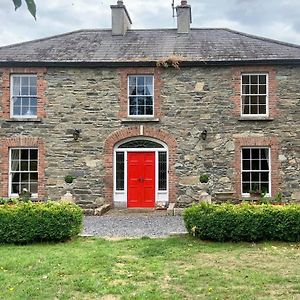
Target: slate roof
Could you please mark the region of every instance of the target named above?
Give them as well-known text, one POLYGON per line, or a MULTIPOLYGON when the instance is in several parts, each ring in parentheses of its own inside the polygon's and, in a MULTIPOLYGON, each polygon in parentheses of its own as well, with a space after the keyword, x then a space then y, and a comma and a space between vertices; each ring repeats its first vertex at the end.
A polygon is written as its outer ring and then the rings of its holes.
POLYGON ((291 63, 300 63, 300 46, 246 34, 228 29, 211 29, 191 29, 190 34, 178 34, 176 29, 129 30, 125 36, 112 36, 111 30, 81 30, 51 37, 8 46, 0 47, 0 66, 9 63, 15 64, 58 65, 72 65, 81 64, 92 65, 101 64, 105 65, 116 64, 125 64, 155 62, 173 55, 181 57, 184 62, 195 62, 201 64, 221 64, 249 62, 260 63, 266 62, 291 63))

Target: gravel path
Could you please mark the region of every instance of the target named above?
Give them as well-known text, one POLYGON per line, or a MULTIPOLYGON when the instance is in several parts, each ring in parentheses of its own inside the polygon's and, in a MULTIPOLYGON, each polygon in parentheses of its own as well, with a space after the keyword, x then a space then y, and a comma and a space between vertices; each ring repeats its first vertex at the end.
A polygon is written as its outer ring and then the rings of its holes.
POLYGON ((84 226, 83 235, 90 235, 102 237, 141 237, 145 236, 152 237, 164 237, 176 234, 186 233, 186 231, 183 220, 181 216, 147 216, 143 215, 139 216, 135 215, 113 216, 106 215, 99 217, 87 216, 84 220, 84 226))

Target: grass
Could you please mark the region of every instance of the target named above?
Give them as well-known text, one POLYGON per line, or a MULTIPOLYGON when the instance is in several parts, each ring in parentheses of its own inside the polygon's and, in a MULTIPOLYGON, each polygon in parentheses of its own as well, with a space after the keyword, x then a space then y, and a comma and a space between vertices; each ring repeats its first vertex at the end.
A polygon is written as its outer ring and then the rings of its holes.
POLYGON ((165 239, 143 239, 113 241, 90 238, 79 238, 68 243, 54 244, 39 244, 23 246, 6 245, 0 246, 0 299, 127 299, 300 299, 300 244, 270 243, 250 244, 246 243, 240 244, 203 242, 189 237, 173 237, 165 239))

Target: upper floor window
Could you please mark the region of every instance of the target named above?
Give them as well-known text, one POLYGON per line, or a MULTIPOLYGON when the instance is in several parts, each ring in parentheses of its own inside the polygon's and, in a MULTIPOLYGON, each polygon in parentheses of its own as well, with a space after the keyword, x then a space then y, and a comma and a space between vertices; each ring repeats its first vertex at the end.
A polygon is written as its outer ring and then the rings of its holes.
POLYGON ((242 116, 257 115, 265 116, 268 115, 268 74, 249 74, 241 74, 241 81, 242 82, 241 89, 241 110, 242 116))
POLYGON ((33 118, 37 117, 37 76, 32 74, 24 74, 20 75, 14 74, 16 75, 11 75, 11 116, 18 118, 33 118))
POLYGON ((154 76, 150 75, 129 75, 128 78, 128 116, 154 116, 154 76))

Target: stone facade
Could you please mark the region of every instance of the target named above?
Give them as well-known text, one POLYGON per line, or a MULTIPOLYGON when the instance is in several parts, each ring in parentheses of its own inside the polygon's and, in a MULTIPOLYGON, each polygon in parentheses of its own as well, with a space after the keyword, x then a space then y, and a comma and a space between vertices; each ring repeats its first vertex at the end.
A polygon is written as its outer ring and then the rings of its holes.
MULTIPOLYGON (((278 161, 272 168, 272 177, 276 178, 272 195, 281 190, 287 200, 299 200, 300 187, 300 124, 299 97, 300 67, 289 66, 257 67, 257 72, 272 72, 270 91, 272 95, 272 113, 268 120, 242 120, 237 112, 236 101, 238 86, 235 82, 242 69, 238 67, 206 67, 172 69, 151 69, 159 78, 160 94, 157 118, 138 122, 124 119, 122 86, 124 86, 124 73, 122 69, 88 68, 48 68, 44 76, 45 88, 44 114, 38 122, 11 120, 1 117, 0 122, 1 131, 0 135, 1 145, 13 137, 28 137, 42 141, 45 152, 44 158, 45 190, 41 198, 60 199, 68 189, 64 182, 64 176, 69 174, 77 176, 72 190, 77 202, 85 203, 96 202, 100 204, 112 201, 112 195, 105 193, 112 185, 113 180, 111 171, 112 153, 105 148, 108 137, 119 131, 126 130, 134 136, 143 135, 151 136, 151 132, 161 132, 172 154, 170 158, 170 172, 175 173, 168 179, 174 182, 169 200, 183 206, 219 192, 233 192, 235 197, 241 197, 238 186, 239 168, 240 164, 237 153, 244 139, 261 140, 276 141, 276 150, 273 158, 278 161), (210 177, 209 183, 204 185, 199 183, 199 174, 208 173, 210 177), (82 130, 78 141, 74 140, 72 135, 74 128, 82 130), (205 128, 208 132, 206 141, 201 139, 201 133, 205 128)), ((1 150, 0 155, 1 166, 0 173, 1 196, 6 196, 7 164, 5 150, 1 150)), ((5 103, 3 95, 8 92, 0 88, 0 110, 4 110, 5 103)), ((3 86, 6 74, 4 69, 0 70, 0 86, 3 86)), ((124 138, 121 134, 119 141, 124 138)), ((256 71, 254 66, 250 69, 256 71)))

